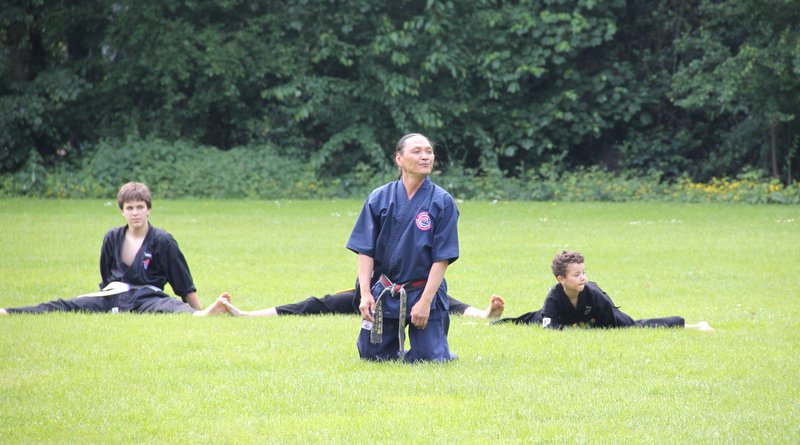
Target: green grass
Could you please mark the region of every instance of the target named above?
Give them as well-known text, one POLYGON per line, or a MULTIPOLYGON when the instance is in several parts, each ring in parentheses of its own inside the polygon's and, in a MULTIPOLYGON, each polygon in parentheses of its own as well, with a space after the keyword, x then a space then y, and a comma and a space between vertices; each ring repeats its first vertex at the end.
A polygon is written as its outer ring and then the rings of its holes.
MULTIPOLYGON (((376 364, 359 361, 354 346, 360 322, 356 316, 284 317, 276 319, 196 318, 182 315, 60 314, 0 318, 0 443, 782 443, 799 442, 800 391, 798 387, 800 333, 800 207, 789 206, 708 205, 653 203, 461 203, 461 258, 447 271, 452 295, 482 308, 493 291, 506 297, 509 317, 538 308, 554 280, 549 271, 550 258, 562 248, 584 252, 590 280, 596 281, 634 318, 683 314, 689 322, 706 319, 718 330, 713 335, 686 330, 549 331, 527 326, 493 326, 461 317, 453 320, 449 342, 461 360, 445 365, 376 364)), ((248 201, 156 201, 150 221, 174 234, 186 255, 204 304, 226 289, 241 308, 258 309, 352 286, 356 258, 343 247, 362 202, 248 201)), ((0 200, 0 242, 4 249, 0 277, 0 306, 16 306, 95 290, 100 245, 106 229, 124 223, 114 204, 101 201, 8 200, 0 200)))

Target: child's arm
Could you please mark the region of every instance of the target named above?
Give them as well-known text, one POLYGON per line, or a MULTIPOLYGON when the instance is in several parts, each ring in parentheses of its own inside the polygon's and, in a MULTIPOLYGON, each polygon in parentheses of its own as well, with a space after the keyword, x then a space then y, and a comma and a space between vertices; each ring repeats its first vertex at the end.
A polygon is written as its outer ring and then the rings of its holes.
POLYGON ((556 300, 552 294, 553 291, 551 290, 544 302, 542 310, 542 326, 549 329, 562 330, 564 326, 563 325, 562 318, 560 314, 556 300))
POLYGON ((595 321, 594 326, 600 328, 610 328, 617 327, 617 323, 614 311, 615 306, 610 297, 601 289, 595 285, 590 287, 587 283, 587 286, 590 290, 593 303, 593 309, 595 321))

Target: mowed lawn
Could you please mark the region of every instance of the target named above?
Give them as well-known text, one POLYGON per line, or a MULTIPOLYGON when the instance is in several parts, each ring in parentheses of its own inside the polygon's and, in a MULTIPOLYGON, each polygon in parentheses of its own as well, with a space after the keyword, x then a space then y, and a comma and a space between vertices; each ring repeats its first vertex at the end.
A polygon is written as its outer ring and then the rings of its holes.
MULTIPOLYGON (((357 316, 284 317, 268 319, 222 317, 203 319, 182 315, 80 314, 26 315, 0 318, 0 443, 650 443, 800 443, 800 357, 800 207, 783 206, 713 205, 648 203, 513 203, 461 202, 461 258, 446 273, 453 296, 483 308, 493 292, 505 296, 508 317, 539 308, 553 280, 549 262, 560 249, 579 250, 587 257, 587 273, 633 318, 682 315, 690 322, 707 319, 717 332, 710 334, 687 330, 572 330, 554 332, 528 326, 498 325, 454 316, 449 344, 461 359, 442 366, 360 362, 354 344, 360 324, 357 316)), ((150 221, 175 235, 191 267, 202 301, 207 305, 222 291, 231 291, 235 304, 244 309, 259 309, 353 286, 357 256, 343 248, 362 203, 358 201, 156 201, 150 221)), ((125 223, 114 202, 109 201, 0 199, 0 307, 24 305, 96 290, 100 244, 107 229, 125 223)))

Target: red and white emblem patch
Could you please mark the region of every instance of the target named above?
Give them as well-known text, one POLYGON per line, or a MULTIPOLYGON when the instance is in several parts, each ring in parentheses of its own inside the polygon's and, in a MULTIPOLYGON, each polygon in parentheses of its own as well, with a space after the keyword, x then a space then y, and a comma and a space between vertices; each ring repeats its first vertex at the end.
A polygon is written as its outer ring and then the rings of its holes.
POLYGON ((415 224, 418 229, 422 231, 429 231, 432 227, 432 221, 428 212, 424 211, 418 214, 415 219, 415 224))

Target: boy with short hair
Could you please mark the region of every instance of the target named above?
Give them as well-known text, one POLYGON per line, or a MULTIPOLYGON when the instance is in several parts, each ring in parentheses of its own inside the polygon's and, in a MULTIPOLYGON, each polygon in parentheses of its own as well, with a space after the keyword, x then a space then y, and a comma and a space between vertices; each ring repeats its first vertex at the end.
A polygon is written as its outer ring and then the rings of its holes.
POLYGON ((33 306, 0 309, 0 315, 19 313, 40 313, 56 311, 192 313, 196 316, 214 315, 227 312, 223 302, 230 299, 226 292, 206 309, 202 310, 188 265, 174 238, 167 232, 152 226, 148 220, 151 209, 151 194, 145 183, 129 182, 120 189, 117 198, 118 205, 128 224, 108 231, 103 240, 100 259, 101 291, 83 295, 69 300, 59 299, 33 306), (163 288, 168 282, 183 302, 164 294, 163 288))
POLYGON ((685 324, 684 318, 675 316, 670 317, 634 320, 616 306, 608 295, 596 283, 586 280, 585 263, 584 257, 578 252, 561 251, 553 260, 551 267, 553 273, 558 281, 550 290, 540 311, 532 312, 513 319, 504 319, 500 322, 540 324, 544 327, 558 330, 568 327, 606 328, 635 326, 644 327, 684 327, 709 332, 714 331, 705 320, 695 324, 685 324))

